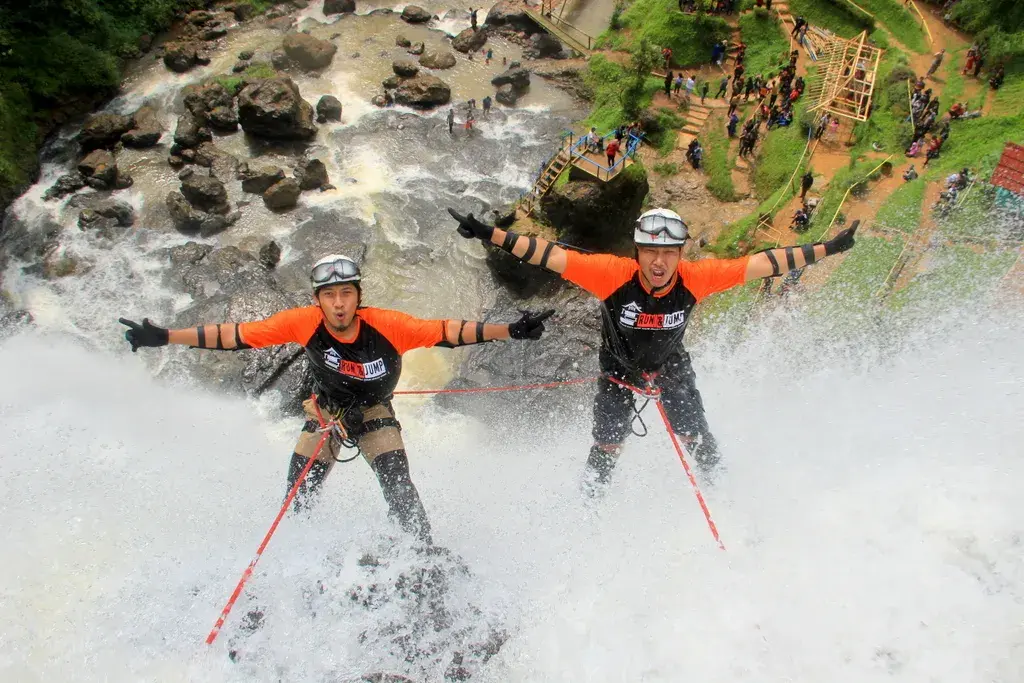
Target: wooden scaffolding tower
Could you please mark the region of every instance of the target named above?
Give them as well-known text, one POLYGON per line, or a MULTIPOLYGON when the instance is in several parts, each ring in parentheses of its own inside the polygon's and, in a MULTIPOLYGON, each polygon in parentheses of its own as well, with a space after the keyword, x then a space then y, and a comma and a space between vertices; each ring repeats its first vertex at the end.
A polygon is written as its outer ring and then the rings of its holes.
POLYGON ((882 49, 869 45, 866 31, 849 40, 836 37, 828 47, 822 51, 819 63, 821 80, 810 87, 809 93, 814 103, 809 110, 825 113, 855 121, 866 121, 870 113, 882 49))

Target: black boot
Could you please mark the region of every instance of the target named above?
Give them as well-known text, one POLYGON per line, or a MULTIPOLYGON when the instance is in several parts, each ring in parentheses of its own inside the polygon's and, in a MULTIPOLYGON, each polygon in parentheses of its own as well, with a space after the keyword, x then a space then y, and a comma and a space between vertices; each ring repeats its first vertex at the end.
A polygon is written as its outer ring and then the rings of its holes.
POLYGON ((397 519, 404 530, 415 535, 427 545, 432 545, 431 527, 417 490, 410 477, 407 455, 404 450, 395 450, 378 455, 373 461, 372 468, 377 476, 385 499, 389 506, 390 514, 397 519))
POLYGON ((608 485, 612 473, 617 462, 618 453, 610 453, 603 450, 596 443, 591 449, 585 468, 583 489, 585 494, 591 497, 595 496, 608 485))
MULTIPOLYGON (((297 512, 309 507, 315 499, 330 469, 331 463, 319 460, 312 464, 293 501, 293 509, 297 512)), ((308 462, 308 458, 293 452, 288 471, 286 497, 308 462)))

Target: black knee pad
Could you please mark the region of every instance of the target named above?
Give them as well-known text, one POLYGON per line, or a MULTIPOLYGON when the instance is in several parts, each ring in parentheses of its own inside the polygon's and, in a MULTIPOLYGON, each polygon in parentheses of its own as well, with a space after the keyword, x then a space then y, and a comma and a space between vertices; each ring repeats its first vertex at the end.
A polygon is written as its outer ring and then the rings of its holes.
MULTIPOLYGON (((293 502, 294 509, 298 511, 308 504, 310 497, 317 495, 330 469, 330 463, 324 461, 316 460, 312 464, 304 480, 300 485, 293 502)), ((297 453, 293 452, 288 471, 286 495, 293 488, 309 459, 297 453)))

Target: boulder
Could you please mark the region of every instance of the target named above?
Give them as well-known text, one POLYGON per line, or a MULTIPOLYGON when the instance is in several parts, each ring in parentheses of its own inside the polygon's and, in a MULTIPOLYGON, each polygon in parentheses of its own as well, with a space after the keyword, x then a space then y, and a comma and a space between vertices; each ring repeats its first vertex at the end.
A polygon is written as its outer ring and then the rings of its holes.
POLYGON ((297 205, 301 190, 299 182, 292 178, 285 178, 272 186, 264 192, 263 197, 264 202, 267 207, 273 210, 280 211, 290 209, 297 205))
POLYGON ((509 69, 495 77, 491 80, 492 85, 499 87, 506 84, 511 84, 516 90, 523 91, 529 87, 530 83, 530 72, 526 69, 514 63, 509 69))
POLYGON ((181 156, 172 154, 168 156, 167 162, 169 166, 173 169, 178 169, 185 165, 185 160, 181 156))
POLYGON ((396 75, 393 75, 382 81, 382 86, 387 90, 393 89, 398 87, 402 83, 402 78, 396 75))
POLYGON ((560 240, 589 250, 627 254, 632 251, 632 228, 641 212, 644 199, 649 189, 647 178, 642 166, 634 165, 626 172, 620 172, 607 182, 571 180, 563 186, 553 186, 540 202, 546 221, 554 227, 560 240))
POLYGON ((189 41, 168 42, 164 47, 163 61, 167 68, 177 73, 183 73, 188 71, 198 64, 209 64, 209 59, 200 43, 189 41))
POLYGON ((467 28, 459 33, 452 41, 452 47, 456 50, 465 53, 474 52, 480 50, 487 40, 487 32, 482 30, 475 30, 472 28, 467 28))
POLYGON ((327 16, 338 14, 354 13, 356 10, 355 0, 324 0, 323 7, 323 14, 327 16))
POLYGON ((184 149, 189 149, 197 146, 203 142, 212 141, 212 132, 203 126, 200 120, 195 117, 191 112, 187 111, 179 116, 173 140, 178 147, 184 149))
POLYGON ((284 51, 283 47, 278 47, 271 54, 271 64, 274 69, 280 71, 291 69, 294 64, 284 51))
POLYGON ((420 73, 413 77, 403 80, 396 89, 393 96, 396 103, 402 105, 424 108, 446 104, 450 101, 451 95, 450 87, 443 80, 428 74, 420 73))
POLYGON ((231 107, 216 107, 208 113, 207 119, 213 129, 223 132, 234 132, 238 127, 238 118, 235 110, 231 107))
POLYGON ((141 107, 132 116, 134 127, 121 136, 121 141, 126 147, 141 148, 147 148, 157 145, 164 131, 157 111, 154 107, 146 105, 141 107))
POLYGON ((267 27, 271 29, 283 32, 291 30, 295 23, 295 19, 290 16, 281 16, 269 20, 267 23, 267 27))
POLYGON ((108 198, 101 198, 94 195, 87 197, 82 197, 82 201, 76 201, 77 197, 71 200, 68 206, 83 207, 79 219, 80 227, 83 222, 87 224, 95 224, 99 218, 112 220, 115 225, 122 227, 131 227, 135 220, 135 213, 133 207, 128 203, 108 198))
POLYGON ((83 126, 77 138, 83 152, 89 152, 96 149, 105 148, 111 148, 120 140, 121 136, 132 128, 134 124, 131 117, 113 114, 97 114, 90 117, 83 126))
POLYGON ((252 5, 245 2, 239 2, 229 7, 237 22, 242 22, 246 21, 252 17, 254 13, 254 9, 252 5))
POLYGON ((419 69, 415 64, 407 60, 397 60, 392 63, 392 68, 395 74, 400 77, 406 78, 415 76, 418 73, 419 69))
POLYGON ((237 56, 239 60, 244 61, 249 61, 255 56, 255 52, 252 50, 242 50, 237 56))
POLYGON ((44 201, 48 201, 62 198, 67 195, 76 192, 86 186, 85 179, 78 171, 60 176, 54 184, 50 188, 46 190, 42 197, 44 201))
POLYGON ((174 191, 168 193, 165 202, 172 221, 176 229, 187 234, 192 234, 199 231, 201 223, 207 217, 204 212, 196 210, 180 192, 174 191))
POLYGON ((506 83, 498 88, 495 98, 498 102, 507 106, 514 106, 520 97, 520 91, 516 90, 511 84, 506 83))
POLYGON ((330 42, 318 39, 304 33, 293 33, 286 36, 282 46, 287 57, 302 69, 311 70, 323 69, 329 65, 337 51, 337 46, 330 42))
POLYGON ((249 67, 249 63, 245 61, 237 61, 232 67, 232 73, 240 73, 244 71, 249 67))
POLYGON ((126 189, 132 186, 134 182, 132 176, 118 169, 114 183, 114 189, 126 189))
POLYGON ((226 214, 230 209, 227 202, 227 194, 224 184, 216 178, 194 174, 182 181, 180 189, 181 193, 189 202, 192 206, 204 212, 226 214))
POLYGON ((524 51, 523 56, 529 59, 538 59, 562 56, 563 52, 563 47, 560 41, 556 38, 545 32, 541 32, 535 34, 530 37, 530 46, 524 51))
POLYGON ((403 8, 401 15, 401 19, 409 23, 425 23, 430 21, 432 17, 431 13, 421 7, 413 5, 408 5, 403 8))
POLYGON ((412 45, 411 41, 403 35, 396 36, 396 47, 408 48, 412 45))
POLYGON ((299 184, 301 190, 307 190, 318 189, 330 183, 327 170, 325 165, 320 159, 309 159, 295 169, 295 177, 299 184))
POLYGON ((233 94, 218 81, 210 81, 202 84, 186 86, 182 91, 184 107, 202 123, 209 112, 218 107, 225 107, 229 108, 233 106, 233 94))
POLYGON ((501 0, 488 11, 483 25, 484 29, 493 28, 507 28, 512 30, 529 34, 539 31, 536 25, 525 12, 526 5, 516 0, 501 0))
POLYGON ((106 150, 98 149, 91 152, 79 162, 77 169, 85 180, 87 184, 98 189, 106 189, 113 186, 117 178, 117 167, 113 154, 106 150), (90 179, 97 183, 89 183, 90 179))
POLYGON ((271 270, 276 267, 280 260, 282 251, 280 246, 274 241, 271 241, 260 248, 258 258, 260 264, 266 269, 271 270))
POLYGON ((222 215, 213 215, 209 214, 200 222, 199 229, 200 236, 206 238, 211 237, 224 231, 231 224, 226 216, 222 215))
POLYGON ((285 178, 285 173, 280 167, 272 166, 262 166, 255 169, 246 168, 241 172, 242 188, 244 192, 258 194, 263 194, 269 188, 285 178))
POLYGON ((302 99, 299 89, 289 78, 272 78, 249 84, 240 93, 238 99, 238 117, 243 130, 252 135, 275 139, 291 139, 308 140, 316 136, 316 127, 313 121, 313 107, 302 99))
POLYGON ((195 149, 193 163, 211 169, 211 176, 223 182, 235 180, 238 176, 239 162, 236 157, 221 149, 211 142, 204 142, 195 149))
POLYGON ((324 95, 318 101, 316 106, 317 122, 324 123, 328 121, 341 121, 343 111, 342 104, 338 98, 332 95, 324 95))
POLYGON ((407 51, 410 55, 418 56, 424 54, 425 50, 425 46, 423 42, 419 42, 412 45, 407 51))
POLYGON ((425 68, 436 69, 447 69, 456 66, 456 57, 450 51, 444 50, 442 51, 429 51, 424 53, 419 59, 419 64, 425 68))

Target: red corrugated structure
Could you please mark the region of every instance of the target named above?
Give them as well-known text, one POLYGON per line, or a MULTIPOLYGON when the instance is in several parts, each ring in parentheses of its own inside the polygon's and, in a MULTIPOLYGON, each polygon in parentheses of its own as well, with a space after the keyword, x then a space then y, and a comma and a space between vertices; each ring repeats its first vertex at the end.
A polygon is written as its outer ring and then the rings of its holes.
POLYGON ((991 177, 991 184, 1002 188, 1016 195, 1024 196, 1024 146, 1009 141, 1005 146, 1000 160, 991 177))

